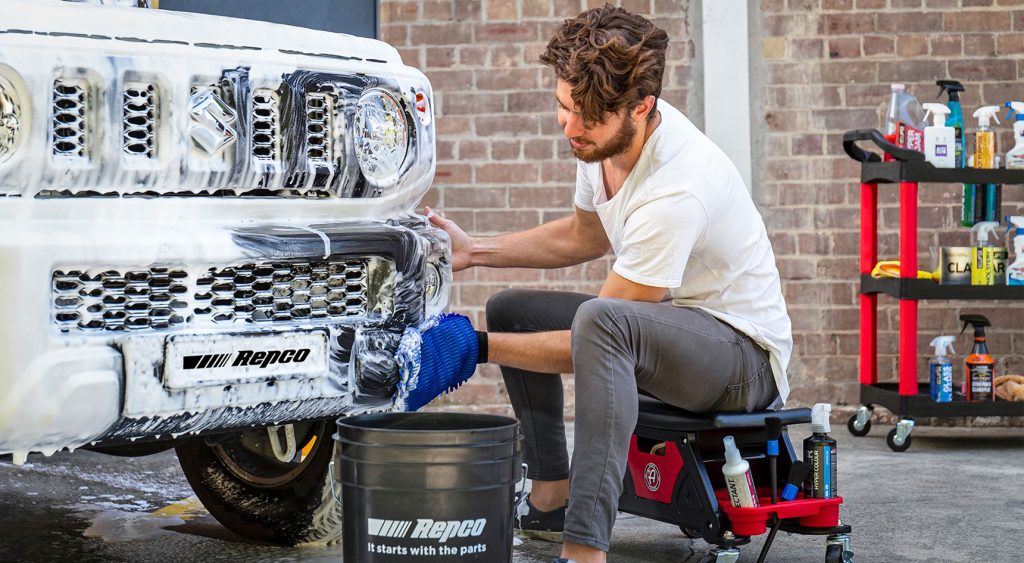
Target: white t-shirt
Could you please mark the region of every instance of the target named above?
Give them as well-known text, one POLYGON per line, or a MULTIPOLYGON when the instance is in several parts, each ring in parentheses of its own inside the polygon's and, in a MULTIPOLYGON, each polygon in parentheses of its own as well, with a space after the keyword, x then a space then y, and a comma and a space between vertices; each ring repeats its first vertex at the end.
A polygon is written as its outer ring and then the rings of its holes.
POLYGON ((782 402, 790 394, 786 373, 792 349, 791 322, 787 312, 773 252, 764 223, 737 170, 728 157, 681 113, 662 99, 656 104, 663 120, 644 145, 639 159, 620 190, 610 201, 606 196, 600 163, 578 163, 575 205, 584 210, 598 213, 615 255, 613 270, 624 278, 644 285, 668 288, 675 306, 699 307, 747 335, 770 353, 771 365, 782 402))

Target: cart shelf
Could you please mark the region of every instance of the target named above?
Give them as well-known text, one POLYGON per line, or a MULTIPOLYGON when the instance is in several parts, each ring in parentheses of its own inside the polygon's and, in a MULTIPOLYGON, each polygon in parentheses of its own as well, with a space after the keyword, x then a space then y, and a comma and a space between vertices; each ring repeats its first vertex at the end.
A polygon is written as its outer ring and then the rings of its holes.
MULTIPOLYGON (((988 416, 1000 417, 1011 416, 1024 416, 1024 402, 1004 401, 971 402, 965 401, 963 395, 954 391, 953 402, 939 403, 932 400, 927 392, 914 395, 899 395, 897 383, 879 383, 861 387, 861 401, 869 404, 880 405, 893 412, 914 412, 915 416, 928 417, 965 417, 988 416)), ((921 381, 920 385, 927 389, 929 383, 921 381)))
POLYGON ((857 436, 865 436, 870 428, 870 411, 875 403, 885 407, 901 418, 896 428, 891 432, 887 442, 894 451, 905 451, 909 446, 914 417, 1008 416, 1024 416, 1024 402, 967 402, 957 395, 952 402, 939 403, 919 391, 918 372, 918 301, 927 299, 944 300, 1024 300, 1024 288, 1005 286, 964 286, 940 285, 928 280, 918 280, 918 183, 1024 184, 1024 170, 939 169, 924 160, 924 154, 891 144, 876 129, 850 131, 844 134, 843 145, 846 153, 861 164, 860 215, 860 361, 861 405, 847 427, 857 436), (878 184, 897 184, 899 192, 899 248, 900 278, 875 279, 870 274, 878 260, 878 184), (899 300, 899 340, 898 383, 878 383, 878 351, 878 293, 891 295, 899 300), (863 141, 870 142, 894 160, 884 160, 879 154, 862 149, 857 143, 863 141))
POLYGON ((860 294, 871 294, 884 293, 898 299, 923 300, 1024 300, 1024 286, 979 286, 957 285, 941 285, 929 280, 898 278, 875 278, 868 274, 862 274, 860 294))

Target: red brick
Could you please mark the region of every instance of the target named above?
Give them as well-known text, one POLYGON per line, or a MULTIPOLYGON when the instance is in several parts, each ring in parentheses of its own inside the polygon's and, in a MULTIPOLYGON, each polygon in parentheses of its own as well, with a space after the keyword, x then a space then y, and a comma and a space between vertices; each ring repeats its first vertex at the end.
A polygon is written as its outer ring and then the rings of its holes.
POLYGON ((445 84, 446 88, 457 89, 470 89, 473 85, 473 75, 472 71, 466 70, 453 70, 447 69, 441 70, 431 69, 427 69, 426 73, 432 84, 445 84))
POLYGON ((549 0, 521 0, 522 17, 527 18, 548 17, 550 13, 551 7, 549 0))
POLYGON ((878 77, 880 65, 886 63, 878 63, 866 61, 836 61, 834 62, 825 62, 821 64, 821 80, 825 83, 834 83, 841 84, 874 82, 878 77))
POLYGON ((930 37, 931 52, 933 56, 957 56, 962 54, 963 50, 963 38, 959 35, 952 35, 944 34, 930 37))
POLYGON ((822 136, 817 134, 805 134, 792 137, 791 142, 791 152, 794 156, 817 155, 822 154, 822 136))
POLYGON ((455 150, 456 146, 455 142, 448 140, 438 140, 435 144, 435 153, 438 161, 454 160, 456 156, 455 150))
POLYGON ((497 140, 492 142, 491 151, 492 160, 514 160, 519 159, 521 152, 521 143, 517 141, 507 141, 497 140))
POLYGON ((934 32, 942 28, 943 22, 943 14, 936 13, 906 12, 900 12, 896 13, 888 13, 878 16, 876 22, 878 31, 885 31, 901 33, 914 32, 934 32))
POLYGON ((429 68, 445 68, 454 66, 457 56, 457 48, 453 46, 447 46, 443 47, 428 47, 424 49, 426 65, 429 68))
POLYGON ((990 34, 965 34, 963 47, 964 51, 964 55, 978 57, 994 57, 996 54, 996 39, 994 35, 990 34))
POLYGON ((541 162, 541 181, 547 183, 557 183, 574 182, 576 175, 576 163, 573 161, 564 160, 560 161, 541 162))
POLYGON ((922 7, 922 0, 891 0, 891 8, 897 9, 918 8, 922 7))
POLYGON ((489 59, 491 67, 509 67, 522 65, 522 48, 517 45, 497 45, 490 48, 490 57, 489 59))
POLYGON ((765 16, 763 20, 764 29, 766 36, 781 36, 779 37, 804 36, 818 34, 820 30, 820 21, 818 16, 814 14, 785 14, 787 15, 769 16, 765 16))
POLYGON ((534 68, 499 68, 482 71, 477 74, 477 87, 482 90, 535 90, 538 86, 538 70, 534 68))
POLYGON ((949 74, 956 77, 960 80, 973 81, 983 81, 1012 80, 1017 79, 1017 61, 1005 59, 967 59, 949 61, 949 74))
POLYGON ((901 57, 914 57, 928 54, 929 45, 927 37, 922 35, 902 35, 897 37, 896 48, 896 54, 901 57))
POLYGON ((868 33, 875 30, 875 24, 873 15, 869 14, 829 14, 825 16, 825 29, 829 35, 846 35, 868 33))
MULTIPOLYGON (((518 210, 499 210, 493 211, 484 210, 475 212, 477 225, 487 232, 503 233, 520 231, 534 227, 539 224, 539 215, 536 211, 518 210)), ((478 279, 485 280, 486 278, 478 274, 478 279)))
POLYGON ((435 125, 436 131, 439 136, 468 134, 472 132, 472 121, 470 118, 461 116, 443 116, 435 120, 435 125))
POLYGON ((460 140, 458 143, 458 154, 460 159, 487 159, 488 143, 484 141, 474 140, 460 140))
MULTIPOLYGON (((946 76, 946 61, 934 60, 902 60, 890 62, 878 62, 878 82, 931 82, 946 76)), ((958 75, 953 73, 952 75, 964 79, 958 75)))
POLYGON ((553 141, 537 139, 524 142, 523 147, 523 155, 526 160, 546 160, 555 157, 555 146, 553 141))
POLYGON ((863 37, 863 49, 865 56, 890 55, 895 53, 895 44, 894 37, 888 36, 869 35, 863 37))
POLYGON ((479 187, 453 188, 449 187, 445 189, 443 196, 445 209, 460 208, 468 208, 472 209, 483 208, 502 208, 506 206, 508 199, 508 190, 504 188, 485 188, 479 187))
POLYGON ((853 7, 853 0, 822 0, 822 9, 827 10, 850 11, 853 7))
POLYGON ((859 37, 845 37, 829 40, 828 44, 829 58, 854 58, 861 56, 861 42, 859 37))
POLYGON ((886 6, 886 0, 857 0, 856 5, 857 10, 875 10, 884 9, 886 6))
POLYGON ((821 0, 787 0, 787 8, 792 11, 812 11, 820 8, 821 0))
POLYGON ((527 188, 521 187, 514 187, 509 189, 509 205, 513 208, 572 208, 574 191, 570 188, 558 187, 531 187, 527 188))
MULTIPOLYGON (((961 12, 951 12, 943 14, 943 29, 950 31, 1003 31, 1011 29, 1011 22, 1005 13, 994 11, 965 11, 961 12)), ((936 25, 932 30, 938 29, 936 25)))
POLYGON ((451 20, 453 16, 453 4, 452 0, 421 0, 423 7, 423 18, 426 20, 439 20, 444 21, 451 20))
POLYGON ((445 115, 475 115, 505 112, 505 95, 498 93, 476 93, 455 91, 443 94, 443 109, 445 115))
POLYGON ((1024 53, 1024 35, 1018 34, 1000 34, 996 40, 996 52, 1000 55, 1024 53))
POLYGON ((816 59, 824 57, 824 42, 820 39, 794 39, 790 41, 790 57, 793 59, 816 59))
POLYGON ((455 19, 460 21, 465 20, 481 20, 481 4, 480 0, 454 0, 454 15, 455 19))
POLYGON ((538 133, 539 127, 539 115, 504 115, 502 116, 482 116, 475 118, 477 134, 483 137, 498 135, 533 135, 538 133))
POLYGON ((848 107, 869 107, 876 108, 883 103, 887 103, 890 93, 890 88, 888 84, 851 84, 844 87, 845 91, 846 101, 848 107))
POLYGON ((487 163, 477 167, 475 177, 477 183, 497 183, 507 185, 536 183, 539 178, 539 166, 535 163, 487 163))
POLYGON ((459 65, 466 66, 482 66, 486 63, 487 47, 471 45, 469 46, 459 46, 458 51, 459 65))
POLYGON ((437 163, 435 173, 435 182, 447 185, 458 184, 469 184, 472 180, 472 173, 470 164, 442 163, 437 163))
POLYGON ((487 19, 490 21, 499 21, 503 20, 508 21, 517 19, 516 8, 516 2, 513 0, 499 0, 497 1, 492 1, 487 4, 487 19))
POLYGON ((412 25, 410 27, 411 32, 410 39, 413 44, 448 45, 454 45, 470 43, 472 40, 472 28, 466 24, 454 23, 449 24, 434 24, 412 25))
POLYGON ((480 25, 475 28, 475 39, 479 42, 498 42, 502 43, 513 42, 524 42, 536 40, 538 36, 537 26, 532 23, 522 23, 512 24, 501 23, 499 24, 486 24, 480 25))

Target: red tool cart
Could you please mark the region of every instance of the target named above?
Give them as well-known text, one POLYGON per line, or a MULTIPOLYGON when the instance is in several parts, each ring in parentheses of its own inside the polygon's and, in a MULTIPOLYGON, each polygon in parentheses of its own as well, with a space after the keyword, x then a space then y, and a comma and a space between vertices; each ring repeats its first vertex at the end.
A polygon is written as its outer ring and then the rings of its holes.
POLYGON ((902 452, 910 448, 914 417, 1024 416, 1024 402, 997 401, 967 402, 955 389, 952 402, 939 403, 930 399, 927 383, 918 383, 917 362, 918 301, 924 299, 947 300, 1024 300, 1024 287, 941 285, 931 280, 918 280, 917 227, 918 183, 981 184, 1024 184, 1024 170, 986 169, 939 169, 925 161, 922 153, 899 147, 887 141, 878 130, 868 129, 846 132, 843 140, 845 153, 861 163, 860 281, 860 406, 846 426, 854 436, 865 436, 870 430, 873 405, 880 405, 897 414, 899 420, 896 428, 889 432, 887 443, 892 450, 902 452), (900 206, 899 250, 900 278, 875 279, 870 273, 877 262, 878 184, 899 184, 900 206), (877 360, 877 299, 882 292, 899 300, 899 338, 898 383, 879 383, 877 360), (866 151, 857 145, 858 141, 869 141, 894 159, 886 162, 876 153, 866 151))

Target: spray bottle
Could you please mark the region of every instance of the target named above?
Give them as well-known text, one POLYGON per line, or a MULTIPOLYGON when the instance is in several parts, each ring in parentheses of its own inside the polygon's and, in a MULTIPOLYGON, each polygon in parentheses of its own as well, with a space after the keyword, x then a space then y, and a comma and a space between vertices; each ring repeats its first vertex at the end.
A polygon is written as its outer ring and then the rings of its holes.
POLYGON ((953 346, 956 336, 944 336, 935 337, 930 344, 935 350, 935 354, 931 359, 929 365, 929 374, 930 392, 932 400, 943 403, 952 401, 953 379, 953 365, 951 355, 955 353, 953 346), (948 349, 950 356, 945 355, 948 349))
POLYGON ((1014 262, 1008 265, 1006 275, 1007 285, 1012 286, 1024 286, 1024 216, 1011 216, 1006 218, 1011 229, 1015 229, 1015 236, 1013 237, 1014 257, 1014 262))
POLYGON ((967 401, 995 401, 994 386, 995 360, 988 352, 985 335, 984 327, 992 325, 987 318, 981 315, 960 315, 960 320, 964 323, 961 335, 969 324, 974 327, 974 345, 971 353, 967 358, 965 363, 966 369, 964 388, 964 394, 967 401))
POLYGON ((984 221, 976 224, 972 229, 972 237, 974 241, 972 245, 971 256, 971 285, 995 285, 995 271, 993 261, 993 250, 989 238, 999 228, 999 223, 994 221, 984 221))
POLYGON ((1009 101, 1004 104, 1009 110, 1006 119, 1014 119, 1013 126, 1015 145, 1005 154, 1005 167, 1008 169, 1024 169, 1024 102, 1013 101, 1009 101))
POLYGON ((959 82, 955 80, 940 80, 935 83, 940 86, 940 97, 942 93, 948 93, 948 101, 947 105, 950 111, 945 123, 946 126, 955 128, 955 153, 956 167, 961 168, 965 167, 966 157, 964 149, 964 126, 962 110, 959 94, 964 91, 963 85, 959 82))
POLYGON ((812 435, 804 440, 804 462, 811 466, 811 477, 805 483, 805 498, 832 498, 837 496, 837 445, 836 440, 829 436, 830 427, 829 416, 831 409, 831 405, 827 403, 817 403, 812 408, 812 435))
POLYGON ((743 460, 732 436, 725 436, 723 439, 726 461, 722 468, 732 505, 736 507, 755 507, 760 506, 749 468, 749 462, 743 460))
POLYGON ((954 128, 945 125, 950 109, 941 103, 924 103, 923 107, 926 112, 926 120, 930 115, 934 123, 924 129, 924 149, 925 159, 937 168, 956 168, 955 146, 956 142, 956 133, 954 128))

